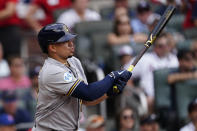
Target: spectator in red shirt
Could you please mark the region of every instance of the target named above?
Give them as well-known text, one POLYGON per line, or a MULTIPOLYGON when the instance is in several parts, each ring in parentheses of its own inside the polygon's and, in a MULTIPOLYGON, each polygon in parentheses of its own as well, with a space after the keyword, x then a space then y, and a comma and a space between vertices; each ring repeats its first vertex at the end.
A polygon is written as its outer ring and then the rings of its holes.
POLYGON ((18 54, 20 53, 20 49, 21 37, 19 30, 20 21, 16 14, 16 8, 17 0, 0 0, 0 41, 2 42, 4 50, 4 56, 6 57, 11 54, 18 54))
POLYGON ((189 0, 187 1, 183 0, 183 5, 186 9, 187 7, 187 11, 184 23, 183 22, 183 26, 186 30, 187 29, 194 27, 197 27, 197 1, 195 0, 189 0))
POLYGON ((27 22, 34 31, 38 32, 41 28, 43 26, 54 22, 53 15, 54 11, 58 9, 61 9, 70 7, 71 3, 70 0, 33 0, 32 5, 31 3, 30 8, 27 14, 26 19, 27 22), (34 16, 36 12, 39 8, 43 9, 45 14, 45 19, 40 21, 36 20, 34 17, 34 16))

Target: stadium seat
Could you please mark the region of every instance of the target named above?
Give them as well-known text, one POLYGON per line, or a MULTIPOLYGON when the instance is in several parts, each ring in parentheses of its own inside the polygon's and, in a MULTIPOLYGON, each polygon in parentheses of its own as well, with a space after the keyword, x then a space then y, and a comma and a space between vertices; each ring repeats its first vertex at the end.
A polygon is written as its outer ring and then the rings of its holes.
MULTIPOLYGON (((101 8, 100 11, 101 16, 103 20, 113 20, 114 18, 114 7, 103 7, 105 8, 101 8)), ((129 7, 129 12, 133 12, 132 15, 134 16, 130 16, 130 13, 129 16, 131 18, 133 18, 135 15, 134 11, 134 7, 129 7)))
POLYGON ((185 41, 177 43, 176 47, 177 47, 178 50, 185 49, 190 49, 192 44, 192 40, 185 40, 185 41))
POLYGON ((77 23, 74 28, 75 33, 79 34, 80 35, 85 35, 90 36, 91 34, 96 32, 97 33, 99 32, 104 33, 108 33, 112 31, 112 27, 113 25, 111 21, 107 21, 103 20, 104 21, 93 21, 85 22, 77 23))
POLYGON ((185 16, 184 15, 176 14, 178 15, 173 15, 171 19, 169 21, 167 25, 167 28, 177 30, 175 31, 179 32, 183 30, 182 27, 183 22, 185 18, 185 16))
POLYGON ((93 57, 94 59, 95 60, 100 63, 101 61, 101 63, 105 62, 107 58, 108 58, 110 54, 110 50, 109 46, 107 42, 107 33, 96 33, 91 36, 92 44, 93 57))
POLYGON ((114 8, 112 7, 104 7, 106 8, 102 8, 101 7, 100 12, 102 19, 106 19, 105 20, 109 19, 111 13, 112 14, 114 10, 114 8))
POLYGON ((69 9, 64 8, 62 9, 58 9, 53 12, 53 17, 55 21, 57 20, 60 15, 64 12, 68 10, 69 9))
MULTIPOLYGON (((74 32, 78 34, 78 38, 77 36, 75 43, 76 45, 76 49, 79 57, 82 58, 86 58, 93 59, 93 49, 91 36, 96 33, 101 33, 106 34, 110 32, 111 32, 112 28, 112 22, 110 21, 91 21, 89 22, 85 22, 77 23, 74 28, 74 32)), ((96 39, 99 41, 106 40, 105 38, 103 39, 96 39)), ((95 34, 94 39, 96 36, 95 34)), ((101 43, 103 43, 102 41, 101 43)))
POLYGON ((186 38, 189 39, 196 39, 197 37, 197 28, 193 28, 189 29, 186 29, 184 32, 186 38))
POLYGON ((179 119, 182 120, 186 119, 188 115, 187 114, 187 108, 189 103, 196 97, 197 97, 197 81, 195 80, 190 80, 182 82, 176 84, 175 86, 176 92, 176 102, 177 114, 179 119))
POLYGON ((174 68, 167 68, 165 69, 161 69, 154 71, 154 80, 155 98, 155 110, 159 117, 159 121, 161 125, 161 127, 168 130, 169 131, 175 131, 175 128, 176 130, 178 126, 176 122, 176 113, 173 113, 175 112, 171 110, 171 88, 167 81, 168 73, 176 69, 174 68))
POLYGON ((155 106, 156 110, 158 110, 164 108, 169 108, 171 104, 170 99, 170 86, 167 82, 167 78, 170 71, 175 69, 173 68, 169 68, 171 69, 164 68, 166 69, 161 69, 154 71, 154 80, 155 96, 155 106))
POLYGON ((93 34, 91 38, 92 42, 92 46, 93 58, 97 64, 99 64, 101 67, 106 68, 109 70, 113 70, 120 69, 120 64, 117 52, 120 47, 121 46, 115 46, 111 47, 107 42, 107 33, 95 33, 97 34, 93 34))
POLYGON ((110 64, 111 62, 110 67, 114 70, 119 70, 121 66, 120 63, 120 59, 118 55, 119 55, 119 50, 122 46, 127 45, 129 45, 129 43, 124 43, 120 45, 115 45, 110 47, 111 49, 110 60, 110 64))

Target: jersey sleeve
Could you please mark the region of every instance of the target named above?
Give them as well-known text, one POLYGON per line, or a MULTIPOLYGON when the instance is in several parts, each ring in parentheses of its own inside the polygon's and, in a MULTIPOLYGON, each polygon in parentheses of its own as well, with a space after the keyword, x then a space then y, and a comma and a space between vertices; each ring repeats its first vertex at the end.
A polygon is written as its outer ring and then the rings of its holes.
POLYGON ((70 96, 75 89, 81 81, 81 80, 75 78, 73 74, 69 72, 61 72, 57 73, 48 75, 47 81, 46 82, 48 90, 50 90, 50 91, 62 94, 67 94, 65 95, 70 96))

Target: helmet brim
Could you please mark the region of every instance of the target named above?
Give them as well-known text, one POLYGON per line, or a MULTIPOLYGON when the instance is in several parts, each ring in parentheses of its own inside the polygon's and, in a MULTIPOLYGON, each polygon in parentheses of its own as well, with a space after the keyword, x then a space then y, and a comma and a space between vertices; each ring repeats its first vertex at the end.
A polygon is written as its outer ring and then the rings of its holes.
POLYGON ((65 35, 60 38, 57 42, 58 43, 65 42, 69 41, 73 39, 78 35, 76 34, 66 33, 65 35))

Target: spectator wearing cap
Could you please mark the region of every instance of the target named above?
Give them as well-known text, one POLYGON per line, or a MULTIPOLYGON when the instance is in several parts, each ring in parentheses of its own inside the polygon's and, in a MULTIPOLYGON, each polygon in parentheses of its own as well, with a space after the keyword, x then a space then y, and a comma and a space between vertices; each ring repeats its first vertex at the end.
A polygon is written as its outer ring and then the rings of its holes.
MULTIPOLYGON (((193 56, 191 50, 186 49, 183 49, 179 50, 177 55, 179 64, 179 66, 171 70, 170 71, 167 78, 167 81, 171 88, 170 89, 170 98, 171 104, 170 108, 171 112, 173 114, 166 118, 170 120, 173 122, 173 121, 176 122, 176 118, 172 115, 175 115, 176 107, 176 90, 175 86, 177 83, 193 79, 197 79, 197 72, 193 62, 193 56)), ((175 123, 173 126, 170 127, 177 128, 175 123), (174 126, 176 127, 173 127, 174 126)))
POLYGON ((38 76, 41 69, 41 67, 42 66, 38 65, 36 66, 30 70, 30 75, 29 75, 31 80, 32 86, 35 91, 38 92, 38 76))
POLYGON ((159 131, 160 130, 157 116, 154 114, 152 114, 141 118, 140 123, 140 131, 159 131))
POLYGON ((161 15, 163 15, 163 14, 169 5, 173 5, 176 6, 176 10, 175 13, 179 13, 180 14, 181 13, 180 6, 182 5, 182 1, 184 0, 151 0, 152 2, 156 1, 159 2, 158 7, 159 8, 156 8, 155 12, 161 15))
MULTIPOLYGON (((137 115, 142 115, 146 113, 147 113, 147 106, 146 97, 143 91, 138 88, 136 88, 135 83, 133 79, 130 79, 127 83, 126 87, 125 88, 122 93, 118 97, 117 95, 116 103, 117 107, 123 108, 129 106, 127 107, 131 107, 139 114, 137 115)), ((119 54, 120 63, 122 68, 129 62, 133 59, 134 53, 132 47, 128 45, 125 45, 120 48, 119 52, 118 56, 119 54)))
POLYGON ((103 117, 99 115, 92 115, 88 117, 86 124, 86 131, 105 131, 105 122, 103 117))
POLYGON ((120 63, 122 67, 123 66, 129 62, 133 57, 133 51, 132 47, 128 45, 125 45, 121 47, 118 54, 120 59, 120 63))
POLYGON ((172 100, 171 107, 172 109, 176 110, 174 106, 176 104, 176 100, 175 95, 176 91, 174 87, 176 83, 192 79, 197 79, 197 72, 193 61, 194 61, 192 52, 191 50, 183 49, 181 50, 179 50, 177 55, 179 64, 179 67, 178 67, 170 72, 167 79, 168 80, 168 84, 170 84, 171 88, 171 102, 172 100))
POLYGON ((149 3, 145 1, 140 1, 137 6, 137 14, 136 18, 131 20, 131 26, 133 30, 134 33, 148 33, 149 31, 148 32, 147 20, 149 16, 151 13, 151 9, 149 3))
POLYGON ((39 65, 35 66, 35 67, 31 69, 29 74, 32 85, 31 89, 30 90, 30 91, 25 94, 24 95, 24 101, 26 108, 33 117, 35 116, 36 106, 36 102, 38 90, 38 78, 39 72, 41 68, 41 67, 42 66, 39 65))
POLYGON ((147 20, 149 16, 151 13, 151 9, 149 3, 145 1, 140 1, 137 6, 137 14, 136 18, 131 20, 131 23, 130 23, 134 33, 148 33, 149 31, 148 32, 147 20))
MULTIPOLYGON (((132 47, 128 45, 123 45, 118 51, 119 61, 120 59, 120 65, 122 69, 123 69, 126 64, 131 61, 134 55, 133 56, 134 53, 132 47)), ((132 87, 133 87, 133 82, 134 81, 130 80, 127 82, 127 86, 132 87)))
POLYGON ((0 114, 0 131, 16 131, 15 123, 14 119, 11 115, 7 114, 0 114))
POLYGON ((189 117, 191 121, 191 122, 186 125, 179 130, 182 131, 196 131, 197 129, 197 98, 196 98, 190 102, 188 106, 188 111, 189 117))
MULTIPOLYGON (((17 96, 15 91, 3 91, 1 97, 3 106, 2 107, 0 110, 0 114, 4 114, 6 113, 10 115, 14 118, 16 126, 17 125, 23 123, 25 123, 32 122, 32 121, 31 117, 27 111, 20 108, 19 108, 17 104, 18 104, 17 96)), ((22 129, 20 130, 17 131, 26 131, 22 129)))
POLYGON ((194 65, 194 64, 193 60, 194 62, 192 51, 187 49, 181 49, 183 50, 179 50, 177 55, 179 63, 179 67, 168 75, 168 83, 171 84, 171 85, 181 81, 190 80, 188 79, 193 79, 197 78, 197 74, 196 69, 194 65))

